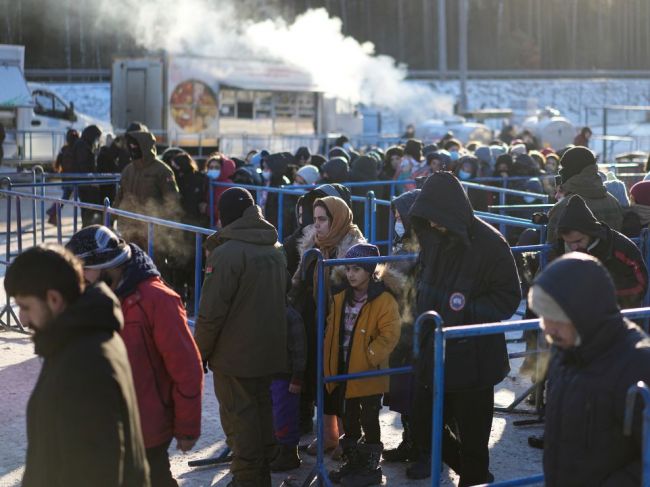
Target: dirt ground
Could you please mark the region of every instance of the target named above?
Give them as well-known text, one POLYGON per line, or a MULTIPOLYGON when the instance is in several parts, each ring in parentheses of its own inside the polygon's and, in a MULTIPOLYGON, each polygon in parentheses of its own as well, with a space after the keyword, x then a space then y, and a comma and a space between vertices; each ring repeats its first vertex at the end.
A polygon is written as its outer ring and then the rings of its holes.
MULTIPOLYGON (((41 361, 33 352, 33 345, 28 335, 14 331, 0 331, 0 409, 5 412, 0 416, 0 442, 3 446, 0 458, 0 487, 20 486, 24 464, 26 445, 25 411, 28 399, 40 371, 41 361)), ((185 454, 175 450, 175 443, 170 449, 172 470, 180 485, 187 487, 225 486, 230 478, 227 465, 218 467, 192 468, 187 465, 187 461, 214 456, 224 448, 224 435, 219 422, 218 408, 212 385, 212 374, 206 376, 203 406, 202 435, 193 452, 185 454)), ((490 468, 497 481, 507 480, 541 473, 541 451, 530 448, 527 444, 527 437, 542 432, 541 426, 517 427, 512 422, 520 419, 531 419, 530 415, 501 414, 495 413, 490 441, 491 461, 490 468)), ((517 374, 521 359, 511 360, 512 372, 497 388, 495 404, 505 407, 531 383, 517 374)), ((381 415, 382 439, 387 449, 396 446, 401 438, 400 420, 398 415, 384 409, 381 415)), ((428 481, 410 481, 406 478, 403 465, 383 464, 384 484, 392 486, 428 486, 428 481)), ((290 473, 301 483, 314 465, 314 458, 304 455, 302 468, 290 473)), ((0 202, 0 250, 5 248, 6 199, 0 202)), ((31 230, 31 205, 23 203, 23 228, 27 232, 31 230)), ((71 212, 69 207, 64 209, 65 223, 63 230, 64 236, 73 234, 71 212)), ((442 485, 456 485, 458 481, 457 475, 445 468, 442 485)), ((47 227, 46 235, 47 241, 56 241, 55 227, 47 227)), ((273 474, 273 485, 278 486, 288 474, 273 474)), ((32 234, 28 232, 23 243, 25 249, 34 242, 32 234)), ((522 344, 511 344, 508 349, 521 352, 522 344)), ((11 243, 12 252, 17 249, 17 243, 14 237, 11 243)), ((5 269, 0 264, 0 286, 5 269)), ((4 305, 4 292, 0 296, 0 307, 4 305)), ((301 442, 308 442, 310 438, 304 437, 301 442)), ((36 237, 40 242, 40 227, 36 237)), ((332 468, 336 464, 330 461, 332 468)))

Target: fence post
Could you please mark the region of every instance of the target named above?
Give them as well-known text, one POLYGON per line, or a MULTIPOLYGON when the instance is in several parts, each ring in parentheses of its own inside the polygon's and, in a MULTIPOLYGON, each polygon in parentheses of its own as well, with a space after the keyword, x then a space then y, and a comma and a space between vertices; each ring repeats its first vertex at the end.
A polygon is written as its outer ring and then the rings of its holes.
POLYGON ((391 183, 390 186, 390 193, 389 200, 392 204, 388 207, 389 209, 388 232, 388 236, 387 255, 391 256, 393 251, 394 231, 394 215, 393 211, 392 202, 395 196, 395 185, 391 183))
POLYGON ((282 243, 283 239, 283 235, 284 225, 283 219, 284 215, 284 195, 281 191, 278 193, 278 216, 277 214, 278 220, 277 230, 278 236, 278 242, 282 243))
POLYGON ((198 318, 202 280, 201 282, 202 259, 202 235, 198 231, 195 235, 195 277, 194 282, 195 286, 194 293, 194 316, 198 318))
POLYGON ((363 203, 364 205, 364 226, 363 233, 366 238, 370 241, 370 210, 369 197, 369 193, 368 193, 363 203))
POLYGON ((77 233, 78 208, 76 203, 79 201, 79 186, 76 184, 74 184, 73 189, 73 233, 77 233))
POLYGON ((325 316, 327 312, 325 300, 325 284, 324 273, 326 270, 323 264, 322 254, 318 256, 317 265, 317 287, 318 291, 317 302, 317 337, 318 341, 317 350, 317 368, 318 372, 317 379, 317 408, 318 412, 317 419, 317 466, 319 474, 324 474, 324 426, 323 421, 324 409, 324 368, 323 359, 324 352, 323 348, 324 344, 325 316))
POLYGON ((55 202, 55 207, 57 218, 57 241, 59 245, 62 245, 62 222, 61 218, 62 208, 62 204, 58 202, 56 204, 55 202))
POLYGON ((433 389, 432 436, 432 450, 431 473, 432 485, 440 485, 442 454, 442 439, 443 417, 444 391, 444 364, 445 342, 442 327, 442 320, 437 313, 434 317, 435 321, 434 342, 433 389))
POLYGON ((637 384, 630 387, 627 392, 624 422, 624 434, 629 437, 632 433, 632 427, 633 425, 635 404, 637 395, 641 396, 644 404, 643 411, 642 436, 642 480, 641 485, 644 487, 650 487, 650 439, 649 435, 650 431, 650 391, 644 381, 639 381, 637 384))
POLYGON ((154 251, 154 224, 152 223, 148 223, 148 252, 149 256, 153 259, 154 251))
MULTIPOLYGON (((506 203, 506 194, 503 192, 499 192, 499 202, 500 206, 504 206, 506 203)), ((505 237, 506 237, 506 227, 505 223, 500 223, 499 226, 499 230, 501 234, 505 237)), ((502 207, 499 212, 501 216, 505 216, 505 211, 502 207)), ((508 183, 504 181, 504 185, 508 183)))
POLYGON ((19 196, 16 196, 16 210, 17 226, 16 224, 17 232, 17 236, 18 254, 22 253, 22 223, 21 204, 21 200, 19 196))
POLYGON ((374 244, 376 241, 376 199, 374 191, 370 190, 367 195, 369 203, 370 223, 370 242, 374 244))
POLYGON ((109 209, 110 207, 110 201, 108 197, 105 197, 103 202, 104 206, 104 226, 109 227, 110 229, 111 226, 109 209))
POLYGON ((213 184, 213 180, 209 179, 209 208, 210 224, 210 228, 214 229, 216 224, 215 220, 214 205, 214 190, 215 186, 213 184))

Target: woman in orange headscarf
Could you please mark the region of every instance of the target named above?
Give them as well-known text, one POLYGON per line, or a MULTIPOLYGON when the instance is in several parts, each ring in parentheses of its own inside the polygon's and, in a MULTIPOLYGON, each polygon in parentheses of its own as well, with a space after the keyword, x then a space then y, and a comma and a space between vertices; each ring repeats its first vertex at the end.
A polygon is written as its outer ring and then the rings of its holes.
MULTIPOLYGON (((328 196, 315 201, 313 207, 314 224, 305 227, 302 238, 297 245, 301 259, 308 250, 316 248, 321 251, 325 259, 343 258, 349 248, 358 243, 362 243, 366 241, 361 231, 353 222, 352 212, 342 198, 328 196)), ((293 278, 290 299, 292 303, 301 313, 305 324, 308 347, 307 364, 301 402, 301 430, 306 433, 313 427, 312 423, 314 402, 316 395, 317 377, 316 372, 316 346, 317 342, 316 325, 317 276, 315 260, 301 264, 293 278)), ((344 287, 346 281, 344 265, 326 268, 325 277, 326 301, 328 310, 333 294, 344 287)), ((335 451, 334 458, 341 456, 338 448, 339 430, 337 419, 334 414, 324 414, 325 432, 325 451, 335 451)), ((308 453, 315 454, 316 446, 315 442, 308 447, 308 453)), ((336 409, 329 406, 326 396, 325 412, 336 409)))

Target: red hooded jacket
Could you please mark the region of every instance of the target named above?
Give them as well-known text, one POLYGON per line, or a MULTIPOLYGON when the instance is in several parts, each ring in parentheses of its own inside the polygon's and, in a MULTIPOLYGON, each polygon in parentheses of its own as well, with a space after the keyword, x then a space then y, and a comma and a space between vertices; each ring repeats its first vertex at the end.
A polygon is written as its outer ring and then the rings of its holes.
POLYGON ((136 246, 131 245, 133 256, 126 269, 117 293, 120 298, 125 324, 121 334, 126 346, 132 370, 138 404, 145 447, 150 448, 163 444, 173 438, 196 438, 200 436, 203 372, 199 352, 187 324, 186 312, 178 295, 164 284, 150 258, 136 246))

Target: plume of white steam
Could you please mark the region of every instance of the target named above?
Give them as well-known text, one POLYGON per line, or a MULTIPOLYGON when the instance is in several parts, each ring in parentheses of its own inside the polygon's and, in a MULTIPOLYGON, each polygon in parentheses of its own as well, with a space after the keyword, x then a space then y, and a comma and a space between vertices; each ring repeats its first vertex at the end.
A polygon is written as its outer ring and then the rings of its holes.
POLYGON ((116 22, 108 23, 126 30, 140 46, 153 51, 161 49, 174 53, 208 56, 271 58, 296 66, 309 73, 317 86, 327 94, 352 102, 389 109, 403 117, 415 121, 433 117, 448 111, 448 101, 439 97, 428 86, 405 82, 406 68, 396 64, 393 58, 374 54, 374 45, 368 42, 362 43, 342 33, 340 19, 330 17, 325 9, 314 9, 301 14, 289 25, 282 17, 259 22, 243 19, 235 4, 220 0, 216 6, 204 0, 103 0, 101 19, 111 18, 116 22))

